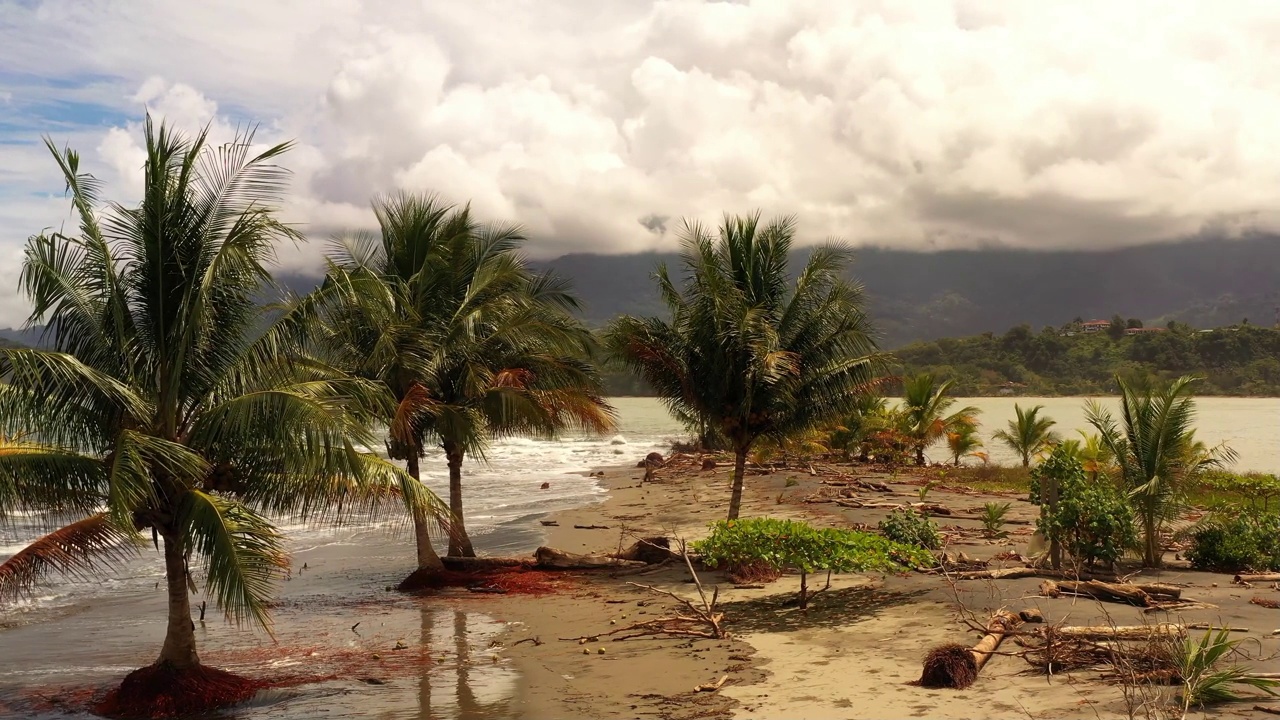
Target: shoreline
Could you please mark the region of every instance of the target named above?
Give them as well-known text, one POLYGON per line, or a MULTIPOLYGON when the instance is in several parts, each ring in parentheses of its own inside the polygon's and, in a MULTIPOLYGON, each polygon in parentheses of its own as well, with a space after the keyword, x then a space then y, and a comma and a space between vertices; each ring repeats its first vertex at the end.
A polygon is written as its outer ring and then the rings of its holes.
MULTIPOLYGON (((1124 692, 1087 669, 1045 678, 1019 657, 996 656, 969 690, 929 690, 914 686, 925 650, 946 643, 974 640, 962 617, 984 618, 999 608, 1040 610, 1048 622, 1142 624, 1153 620, 1139 608, 1081 600, 1039 597, 1037 578, 948 584, 942 576, 914 573, 902 576, 836 575, 830 589, 807 614, 779 607, 799 584, 793 574, 758 589, 736 589, 716 572, 699 572, 707 591, 718 584, 730 640, 637 639, 589 644, 590 656, 575 642, 551 639, 607 631, 641 601, 649 608, 671 603, 625 583, 640 582, 690 598, 696 594, 684 568, 669 568, 641 577, 584 576, 574 597, 556 596, 508 605, 505 654, 521 672, 517 708, 523 717, 810 718, 895 717, 960 718, 983 717, 1090 718, 1129 717, 1124 692), (716 693, 694 693, 693 686, 730 677, 716 693), (516 642, 539 636, 542 645, 516 642)), ((605 501, 546 515, 560 526, 546 528, 546 545, 571 552, 615 552, 624 533, 699 539, 711 521, 721 518, 729 497, 729 467, 707 472, 688 471, 641 485, 642 470, 623 466, 604 467, 605 501), (579 530, 573 525, 605 525, 609 529, 579 530)), ((1252 592, 1231 584, 1231 576, 1179 569, 1142 572, 1144 579, 1181 585, 1187 593, 1218 607, 1159 615, 1158 620, 1246 627, 1253 654, 1264 657, 1280 651, 1280 638, 1269 634, 1280 615, 1247 602, 1252 592)), ((875 525, 886 511, 803 503, 803 499, 822 488, 822 478, 801 469, 747 477, 742 515, 801 519, 817 525, 875 525)), ((1025 552, 1031 526, 1016 524, 1006 540, 980 539, 975 519, 937 517, 952 550, 986 559, 1000 552, 1025 552)), ((933 489, 929 501, 970 510, 993 498, 1013 503, 1010 520, 1031 522, 1038 510, 1020 497, 933 489)), ((886 499, 913 501, 920 483, 905 474, 874 476, 894 491, 886 499)), ((845 468, 859 477, 873 476, 859 468, 845 468)), ((1222 707, 1228 711, 1250 707, 1243 703, 1222 707)))
MULTIPOLYGON (((781 605, 799 586, 795 574, 758 587, 735 587, 717 572, 698 572, 708 591, 718 586, 729 639, 641 638, 613 641, 604 633, 669 613, 680 606, 635 582, 692 599, 697 595, 684 567, 670 566, 641 574, 553 571, 537 575, 551 585, 525 594, 476 594, 459 587, 417 596, 388 591, 412 564, 412 542, 374 530, 356 542, 327 545, 298 554, 295 573, 276 598, 276 640, 211 619, 199 629, 202 657, 209 664, 245 674, 307 673, 308 678, 228 713, 237 719, 331 717, 631 718, 920 717, 1127 718, 1125 694, 1090 670, 1045 677, 1012 653, 995 657, 968 691, 928 690, 914 686, 925 650, 943 643, 973 643, 965 616, 981 620, 999 608, 1040 610, 1047 621, 1079 625, 1181 620, 1249 628, 1248 647, 1254 655, 1280 654, 1280 636, 1269 635, 1280 614, 1247 602, 1255 594, 1280 595, 1280 590, 1234 586, 1227 575, 1169 569, 1142 576, 1183 587, 1186 594, 1218 607, 1156 617, 1134 607, 1038 596, 1038 578, 948 583, 944 577, 919 573, 897 576, 837 575, 807 613, 781 605), (717 692, 694 692, 695 686, 728 678, 717 692), (581 635, 600 638, 580 645, 581 635)), ((9 674, 25 700, 14 702, 13 685, 0 685, 0 717, 87 718, 48 698, 117 682, 124 673, 151 660, 161 626, 154 622, 157 596, 138 601, 112 597, 61 620, 0 629, 8 659, 37 675, 9 674), (30 698, 42 699, 41 713, 31 713, 30 698)), ((633 535, 699 539, 728 506, 731 468, 699 471, 690 466, 663 468, 650 483, 633 464, 607 466, 589 475, 606 491, 598 502, 522 517, 511 530, 542 538, 542 544, 575 553, 609 553, 631 544, 633 535)), ((742 515, 794 518, 820 526, 875 526, 887 510, 805 502, 841 478, 870 478, 890 488, 875 498, 902 503, 917 500, 920 483, 909 471, 892 477, 854 467, 817 464, 817 475, 802 467, 747 476, 742 515)), ((936 516, 951 550, 982 559, 1025 550, 1031 526, 1011 523, 1007 538, 984 538, 970 512, 991 499, 1012 503, 1009 519, 1029 523, 1038 510, 1018 496, 934 487, 927 498, 957 511, 955 517, 936 516)))

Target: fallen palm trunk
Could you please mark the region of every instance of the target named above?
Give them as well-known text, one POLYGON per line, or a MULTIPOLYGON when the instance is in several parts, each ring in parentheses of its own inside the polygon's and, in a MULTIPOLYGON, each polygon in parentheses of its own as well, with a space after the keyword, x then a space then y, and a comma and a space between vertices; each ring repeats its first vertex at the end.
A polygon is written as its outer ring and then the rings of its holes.
POLYGON ((646 563, 638 561, 626 560, 603 555, 589 555, 570 553, 544 546, 538 548, 535 554, 536 567, 550 569, 592 569, 645 567, 646 563))
POLYGON ((1047 638, 1100 641, 1138 640, 1149 640, 1161 638, 1184 638, 1187 631, 1185 625, 1170 623, 1159 623, 1150 625, 1126 626, 1076 626, 1046 627, 1042 632, 1047 638))
POLYGON ((468 572, 487 571, 520 567, 531 567, 535 564, 531 557, 473 557, 445 556, 440 558, 446 569, 461 572, 468 572))
POLYGON ((1043 568, 1025 567, 1004 568, 963 572, 952 574, 950 578, 958 580, 997 579, 1013 579, 1034 577, 1056 579, 1115 581, 1115 576, 1084 573, 1076 573, 1043 568))
POLYGON ((995 652, 1007 634, 1017 627, 1020 622, 1018 616, 1001 609, 993 615, 986 626, 987 634, 972 648, 957 644, 938 646, 926 656, 919 685, 930 688, 950 688, 963 689, 972 685, 981 669, 995 652))
POLYGON ((1053 580, 1046 580, 1040 584, 1040 595, 1047 597, 1058 597, 1065 594, 1087 597, 1098 600, 1125 603, 1142 607, 1156 606, 1163 601, 1178 601, 1182 591, 1177 587, 1159 584, 1147 584, 1143 585, 1131 584, 1110 583, 1094 580, 1083 581, 1053 580))
POLYGON ((1280 582, 1280 573, 1265 573, 1263 574, 1237 574, 1233 580, 1237 583, 1280 582))

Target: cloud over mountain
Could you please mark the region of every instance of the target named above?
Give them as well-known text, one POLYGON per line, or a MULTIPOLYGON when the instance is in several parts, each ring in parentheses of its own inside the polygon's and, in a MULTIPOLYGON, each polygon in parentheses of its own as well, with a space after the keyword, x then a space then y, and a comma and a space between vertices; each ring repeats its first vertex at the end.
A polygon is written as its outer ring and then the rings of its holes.
MULTIPOLYGON (((677 218, 756 209, 799 214, 804 237, 923 249, 998 245, 1043 248, 1108 247, 1182 236, 1275 227, 1280 199, 1280 54, 1280 7, 1268 2, 1106 2, 759 0, 748 2, 597 0, 590 2, 359 2, 355 0, 227 1, 209 3, 0 0, 0 154, 0 281, 13 286, 18 245, 26 235, 66 218, 57 177, 38 140, 42 132, 78 148, 121 200, 137 187, 142 108, 191 129, 209 122, 220 140, 246 122, 260 122, 259 141, 298 140, 287 162, 297 175, 288 216, 320 234, 370 223, 369 195, 397 189, 432 189, 498 219, 525 224, 540 257, 578 250, 620 252, 673 248, 677 218)), ((315 251, 283 255, 289 267, 316 267, 315 251)), ((0 303, 0 325, 15 310, 7 296, 0 303)))

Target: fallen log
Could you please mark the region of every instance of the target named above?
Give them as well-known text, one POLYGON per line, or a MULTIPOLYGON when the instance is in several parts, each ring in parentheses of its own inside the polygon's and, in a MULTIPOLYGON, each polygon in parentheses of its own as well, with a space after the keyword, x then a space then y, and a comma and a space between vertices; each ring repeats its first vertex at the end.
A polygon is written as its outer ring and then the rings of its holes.
POLYGON ((910 507, 919 512, 925 514, 949 516, 953 515, 952 510, 946 506, 934 503, 911 503, 910 507))
POLYGON ((535 564, 531 557, 475 557, 445 556, 440 559, 447 570, 462 572, 488 571, 520 567, 531 567, 535 564))
POLYGON ((1234 578, 1234 582, 1239 583, 1276 582, 1280 582, 1280 573, 1266 573, 1262 574, 1237 574, 1234 578))
POLYGON ((627 560, 601 555, 589 555, 570 553, 544 546, 538 548, 535 554, 537 567, 551 569, 592 569, 645 567, 645 563, 638 561, 627 560))
POLYGON ((650 565, 661 563, 676 556, 670 549, 670 540, 666 537, 652 537, 648 538, 642 538, 622 552, 611 556, 623 560, 638 561, 650 565))
POLYGON ((574 529, 587 530, 606 530, 611 529, 610 526, 600 525, 593 525, 573 525, 574 529))
POLYGON ((997 579, 1013 579, 1037 577, 1042 578, 1070 580, 1094 580, 1106 582, 1112 582, 1116 580, 1115 576, 1054 570, 1046 568, 1022 567, 1002 568, 961 572, 952 574, 950 578, 958 580, 997 579))
POLYGON ((1153 598, 1139 588, 1092 581, 1077 582, 1046 580, 1040 584, 1039 595, 1054 598, 1066 594, 1087 597, 1097 600, 1117 602, 1143 607, 1150 606, 1153 598))
POLYGON ((1181 638, 1186 636, 1186 626, 1172 623, 1158 623, 1150 625, 1126 626, 1076 626, 1046 627, 1043 632, 1047 636, 1078 640, 1101 640, 1105 641, 1128 640, 1149 640, 1159 638, 1181 638))
POLYGON ((1003 609, 993 615, 986 626, 987 634, 972 648, 957 644, 944 645, 933 649, 925 658, 921 677, 917 682, 920 686, 930 688, 950 688, 963 689, 972 685, 981 669, 996 651, 1006 635, 1017 627, 1020 622, 1019 617, 1003 609))
POLYGON ((1094 580, 1081 581, 1061 580, 1046 580, 1040 584, 1040 595, 1048 597, 1058 597, 1063 594, 1089 597, 1098 600, 1120 602, 1143 607, 1150 607, 1162 602, 1180 600, 1182 590, 1178 587, 1160 584, 1132 584, 1110 583, 1094 580))

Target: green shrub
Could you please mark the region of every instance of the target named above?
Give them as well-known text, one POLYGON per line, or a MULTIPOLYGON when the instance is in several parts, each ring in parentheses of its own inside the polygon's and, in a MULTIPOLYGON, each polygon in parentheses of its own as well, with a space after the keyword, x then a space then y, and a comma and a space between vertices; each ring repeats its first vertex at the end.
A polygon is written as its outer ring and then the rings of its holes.
POLYGON ((1191 547, 1186 556, 1195 568, 1222 572, 1257 571, 1280 571, 1280 514, 1244 511, 1238 509, 1234 512, 1210 516, 1191 531, 1191 547))
POLYGON ((823 570, 834 572, 898 572, 932 565, 934 561, 931 555, 917 547, 897 543, 875 534, 852 530, 832 528, 816 529, 803 522, 765 518, 715 522, 707 538, 693 545, 708 567, 732 572, 744 568, 757 572, 762 566, 779 573, 790 568, 801 572, 800 607, 807 605, 807 574, 823 570))
POLYGON ((1048 541, 1057 540, 1065 551, 1078 560, 1091 565, 1098 563, 1112 564, 1122 556, 1125 550, 1137 544, 1133 511, 1126 496, 1104 477, 1090 481, 1080 461, 1071 454, 1069 449, 1059 446, 1032 473, 1038 484, 1050 479, 1057 480, 1058 500, 1054 508, 1043 507, 1037 526, 1048 541))
POLYGON ((900 509, 893 510, 879 525, 879 530, 885 537, 895 542, 935 550, 942 546, 937 524, 927 517, 910 510, 900 509))

